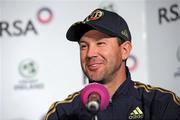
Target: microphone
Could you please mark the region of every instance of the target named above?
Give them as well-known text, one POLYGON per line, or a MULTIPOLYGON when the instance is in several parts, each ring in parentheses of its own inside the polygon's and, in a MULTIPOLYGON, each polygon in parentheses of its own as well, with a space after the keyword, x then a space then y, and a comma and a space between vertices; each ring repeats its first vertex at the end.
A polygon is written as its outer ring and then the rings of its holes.
POLYGON ((91 83, 86 86, 85 87, 81 92, 80 95, 81 101, 88 111, 93 114, 96 114, 99 110, 102 111, 108 106, 110 98, 109 94, 107 90, 102 84, 96 83, 91 83))

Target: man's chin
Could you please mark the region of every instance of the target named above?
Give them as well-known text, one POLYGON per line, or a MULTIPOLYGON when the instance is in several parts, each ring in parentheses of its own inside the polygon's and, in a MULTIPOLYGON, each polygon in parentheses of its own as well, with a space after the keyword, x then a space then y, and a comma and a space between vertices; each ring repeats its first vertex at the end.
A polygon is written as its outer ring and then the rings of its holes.
POLYGON ((89 83, 97 83, 104 84, 104 80, 103 79, 97 80, 89 79, 89 83))

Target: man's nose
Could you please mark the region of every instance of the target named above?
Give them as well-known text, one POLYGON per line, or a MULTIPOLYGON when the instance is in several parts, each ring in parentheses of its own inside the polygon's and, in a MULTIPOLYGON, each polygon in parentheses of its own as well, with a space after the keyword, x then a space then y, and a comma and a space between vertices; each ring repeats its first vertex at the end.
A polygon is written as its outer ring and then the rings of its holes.
POLYGON ((96 46, 94 45, 93 45, 89 46, 89 47, 87 55, 89 58, 97 56, 97 52, 98 50, 96 46))

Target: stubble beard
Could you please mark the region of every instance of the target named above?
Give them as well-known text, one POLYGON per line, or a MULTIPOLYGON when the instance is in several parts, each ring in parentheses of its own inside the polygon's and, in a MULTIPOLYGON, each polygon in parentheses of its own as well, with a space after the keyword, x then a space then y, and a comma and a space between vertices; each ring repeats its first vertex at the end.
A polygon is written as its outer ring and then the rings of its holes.
POLYGON ((103 84, 105 84, 111 81, 112 79, 113 81, 113 79, 118 73, 121 68, 123 61, 117 66, 113 66, 115 67, 111 66, 110 69, 106 68, 103 68, 106 70, 102 71, 98 71, 101 73, 89 73, 83 69, 84 74, 86 75, 89 80, 90 83, 95 82, 103 84))

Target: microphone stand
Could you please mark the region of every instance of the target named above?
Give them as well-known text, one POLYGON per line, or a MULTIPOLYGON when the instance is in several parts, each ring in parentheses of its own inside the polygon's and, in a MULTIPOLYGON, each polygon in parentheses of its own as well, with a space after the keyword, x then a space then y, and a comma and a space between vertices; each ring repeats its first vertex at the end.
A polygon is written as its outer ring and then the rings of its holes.
POLYGON ((98 120, 98 116, 95 114, 94 116, 93 114, 92 120, 98 120))

